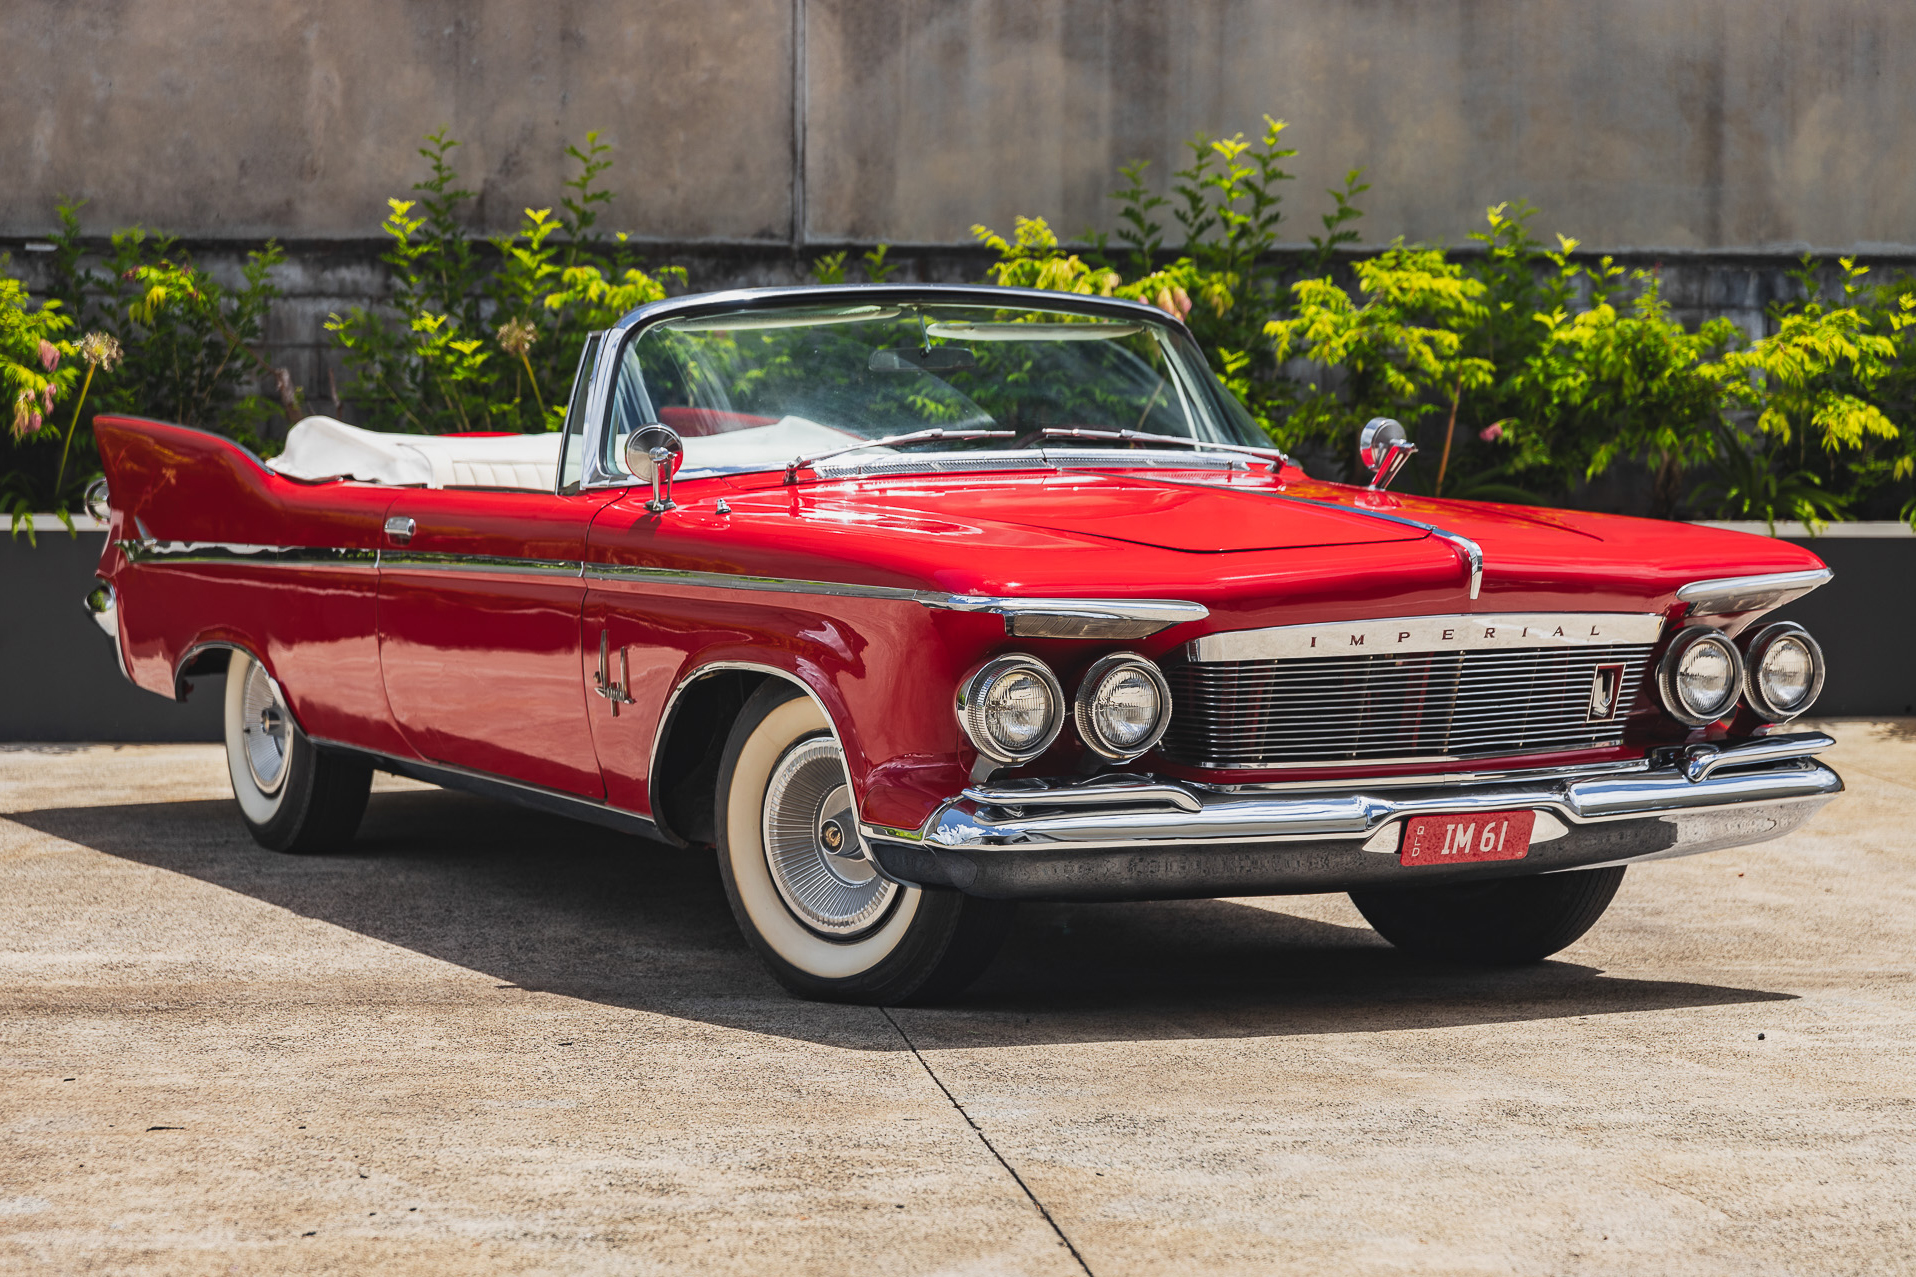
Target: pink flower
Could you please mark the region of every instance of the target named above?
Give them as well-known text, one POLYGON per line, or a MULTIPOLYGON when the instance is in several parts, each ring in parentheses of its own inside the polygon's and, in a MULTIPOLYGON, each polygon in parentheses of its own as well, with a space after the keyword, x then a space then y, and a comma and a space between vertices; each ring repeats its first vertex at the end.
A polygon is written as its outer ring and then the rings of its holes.
POLYGON ((1504 433, 1502 421, 1491 424, 1479 432, 1479 438, 1485 442, 1494 442, 1501 438, 1504 433))
POLYGON ((42 338, 38 344, 38 355, 44 369, 50 373, 56 368, 60 358, 60 352, 56 346, 42 338))
POLYGON ((56 390, 55 384, 49 382, 42 388, 41 398, 46 411, 51 413, 56 390))
POLYGON ((36 411, 30 414, 28 434, 36 433, 43 427, 43 417, 40 412, 36 411))
POLYGON ((1172 293, 1178 308, 1179 317, 1188 317, 1192 307, 1192 303, 1186 291, 1180 286, 1173 286, 1172 293))

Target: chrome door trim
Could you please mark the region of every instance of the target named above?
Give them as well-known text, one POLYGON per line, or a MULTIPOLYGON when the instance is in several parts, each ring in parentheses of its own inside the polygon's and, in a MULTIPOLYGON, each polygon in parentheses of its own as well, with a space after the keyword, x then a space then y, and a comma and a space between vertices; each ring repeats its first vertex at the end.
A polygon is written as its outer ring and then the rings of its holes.
POLYGON ((1515 614, 1453 614, 1370 619, 1216 632, 1191 640, 1185 646, 1186 660, 1198 663, 1341 658, 1389 653, 1422 654, 1437 652, 1654 644, 1661 636, 1664 618, 1658 613, 1523 613, 1515 614))

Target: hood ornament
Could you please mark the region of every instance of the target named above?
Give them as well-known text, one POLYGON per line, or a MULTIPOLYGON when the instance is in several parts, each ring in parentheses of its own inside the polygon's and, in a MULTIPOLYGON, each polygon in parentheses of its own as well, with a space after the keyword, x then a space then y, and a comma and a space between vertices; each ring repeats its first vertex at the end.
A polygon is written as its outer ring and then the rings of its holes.
POLYGON ((1416 445, 1410 441, 1403 426, 1396 419, 1372 418, 1361 430, 1359 445, 1360 463, 1372 473, 1369 489, 1377 491, 1386 490, 1408 460, 1417 450, 1416 445))

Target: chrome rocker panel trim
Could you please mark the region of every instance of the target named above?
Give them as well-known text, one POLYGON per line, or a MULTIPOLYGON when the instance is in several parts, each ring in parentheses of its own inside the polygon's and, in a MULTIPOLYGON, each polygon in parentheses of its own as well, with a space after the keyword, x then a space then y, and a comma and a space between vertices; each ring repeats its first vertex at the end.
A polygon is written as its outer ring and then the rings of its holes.
POLYGON ((309 737, 313 744, 327 751, 357 757, 378 770, 454 790, 466 792, 578 820, 675 846, 683 846, 684 842, 647 817, 580 796, 453 765, 404 758, 324 738, 309 737))
POLYGON ((1342 790, 1305 793, 1221 792, 1145 776, 974 787, 942 806, 919 832, 867 826, 863 832, 884 872, 902 881, 999 898, 1099 900, 1303 893, 1523 875, 1678 856, 1765 841, 1789 833, 1845 787, 1838 774, 1809 756, 1834 742, 1818 732, 1719 750, 1715 769, 1692 780, 1681 755, 1630 773, 1485 780, 1443 787, 1399 788, 1387 780, 1354 782, 1342 790), (1397 861, 1394 827, 1413 815, 1515 810, 1548 813, 1523 860, 1406 868, 1397 861))

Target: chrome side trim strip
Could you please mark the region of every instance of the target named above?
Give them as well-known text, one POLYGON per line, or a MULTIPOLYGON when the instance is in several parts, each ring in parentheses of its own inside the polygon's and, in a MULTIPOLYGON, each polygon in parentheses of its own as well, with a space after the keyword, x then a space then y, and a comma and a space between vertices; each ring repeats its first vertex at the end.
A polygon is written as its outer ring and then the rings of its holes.
POLYGON ((1656 613, 1543 613, 1535 614, 1467 614, 1384 618, 1341 623, 1305 624, 1213 633, 1186 643, 1186 659, 1196 662, 1315 659, 1381 654, 1654 644, 1661 634, 1664 619, 1656 613))
POLYGON ((932 609, 997 613, 1004 616, 1009 633, 1035 632, 1017 629, 1018 618, 1064 623, 1083 633, 1063 634, 1053 628, 1045 633, 1051 637, 1140 638, 1183 622, 1205 619, 1210 613, 1202 604, 1169 600, 1046 599, 960 595, 898 587, 605 563, 387 549, 376 550, 221 543, 123 541, 118 543, 131 562, 208 563, 293 563, 382 567, 394 570, 430 570, 625 581, 758 592, 865 598, 917 603, 932 609))
POLYGON ((646 581, 659 584, 765 592, 873 598, 907 601, 915 601, 917 592, 907 588, 754 576, 738 574, 587 562, 583 567, 583 575, 588 579, 613 581, 622 580, 646 581))
POLYGON ((515 575, 580 577, 584 564, 580 561, 535 559, 498 556, 384 550, 378 555, 381 569, 409 570, 437 570, 515 575))
POLYGON ((1677 591, 1677 599, 1691 605, 1689 614, 1698 616, 1721 615, 1770 609, 1794 600, 1829 582, 1835 574, 1827 568, 1707 580, 1687 584, 1677 591))
POLYGON ((122 540, 116 544, 130 563, 162 562, 171 563, 286 563, 325 566, 373 566, 378 560, 378 550, 328 547, 279 546, 243 543, 191 542, 148 540, 122 540))

